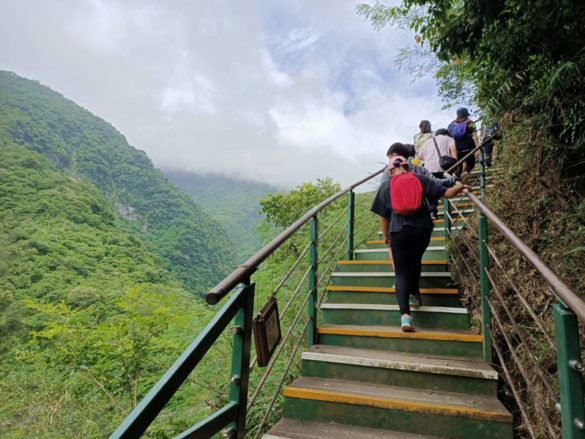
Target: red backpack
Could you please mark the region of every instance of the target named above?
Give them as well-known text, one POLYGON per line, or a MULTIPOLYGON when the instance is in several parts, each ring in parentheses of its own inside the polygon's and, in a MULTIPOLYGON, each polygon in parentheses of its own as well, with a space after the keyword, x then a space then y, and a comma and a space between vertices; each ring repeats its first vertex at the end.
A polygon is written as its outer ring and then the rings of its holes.
POLYGON ((397 175, 392 177, 390 187, 391 202, 392 210, 396 213, 403 216, 409 216, 418 212, 422 204, 422 196, 423 192, 422 185, 420 181, 413 172, 409 172, 397 175))

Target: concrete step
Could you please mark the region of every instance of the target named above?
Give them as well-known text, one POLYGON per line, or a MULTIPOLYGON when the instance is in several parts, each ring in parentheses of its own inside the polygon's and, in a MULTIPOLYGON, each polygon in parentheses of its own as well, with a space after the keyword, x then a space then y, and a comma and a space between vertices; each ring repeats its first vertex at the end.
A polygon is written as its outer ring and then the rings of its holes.
MULTIPOLYGON (((388 258, 388 254, 386 251, 386 258, 379 260, 342 260, 338 261, 335 270, 337 272, 388 272, 393 270, 393 266, 388 258)), ((446 259, 440 260, 423 260, 421 266, 423 272, 444 272, 448 269, 446 259)))
MULTIPOLYGON (((461 207, 457 206, 457 207, 462 214, 466 217, 468 217, 472 215, 475 211, 474 209, 470 208, 462 209, 461 207)), ((438 216, 440 217, 444 215, 444 209, 439 209, 438 212, 438 216)), ((450 215, 452 216, 457 212, 454 212, 450 215)))
POLYGON ((353 426, 330 422, 319 422, 309 421, 302 419, 295 419, 283 418, 262 438, 267 439, 438 439, 438 438, 425 435, 424 436, 407 433, 353 426))
MULTIPOLYGON (((470 199, 459 199, 459 201, 455 203, 456 207, 460 209, 465 208, 472 208, 473 210, 474 204, 474 203, 470 201, 468 200, 470 199)), ((441 212, 444 208, 444 203, 439 203, 438 208, 439 212, 441 212)))
MULTIPOLYGON (((454 228, 453 226, 452 228, 461 229, 465 224, 465 220, 459 216, 453 218, 452 223, 456 223, 454 228)), ((441 219, 433 220, 433 222, 435 225, 435 229, 439 228, 444 231, 444 222, 445 222, 443 218, 439 218, 441 219)), ((453 213, 451 216, 454 217, 453 213)))
MULTIPOLYGON (((439 238, 438 240, 444 239, 445 231, 444 219, 439 219, 437 220, 433 220, 434 226, 431 236, 433 238, 439 238)), ((460 217, 459 220, 453 224, 452 223, 451 230, 457 231, 467 226, 460 217)), ((380 240, 382 237, 382 232, 378 231, 378 236, 380 240)))
MULTIPOLYGON (((388 250, 386 247, 383 248, 362 249, 354 250, 354 260, 381 260, 388 259, 389 255, 388 250)), ((423 255, 423 260, 437 260, 446 259, 446 247, 443 245, 433 245, 437 241, 432 241, 430 246, 427 249, 423 255)))
MULTIPOLYGON (((319 344, 379 350, 437 355, 444 355, 474 357, 478 358, 482 356, 482 336, 475 334, 468 330, 451 330, 421 329, 411 333, 402 332, 400 326, 348 325, 338 324, 319 325, 317 331, 319 344)), ((416 320, 414 324, 416 329, 416 320)))
MULTIPOLYGON (((397 304, 395 288, 373 287, 350 286, 338 285, 336 286, 330 285, 326 287, 327 295, 327 303, 351 303, 374 304, 382 304, 393 305, 397 304)), ((453 288, 423 288, 420 289, 423 300, 423 304, 429 306, 437 306, 456 307, 461 306, 458 290, 453 288)))
MULTIPOLYGON (((473 194, 474 193, 481 190, 481 186, 479 184, 479 179, 476 185, 475 183, 473 187, 472 185, 473 194)), ((486 184, 485 187, 487 189, 494 187, 494 184, 486 184)))
MULTIPOLYGON (((395 277, 395 272, 333 272, 331 275, 331 285, 365 286, 372 287, 394 287, 395 277)), ((420 288, 444 288, 451 285, 451 272, 422 272, 420 279, 420 288)))
MULTIPOLYGON (((450 201, 458 204, 462 202, 471 202, 469 197, 465 194, 449 199, 450 201)), ((474 192, 473 194, 477 196, 477 197, 481 199, 482 198, 480 193, 478 193, 474 192)))
MULTIPOLYGON (((323 324, 339 324, 368 326, 372 325, 381 326, 400 325, 400 315, 399 305, 331 303, 324 303, 320 306, 323 324)), ((462 307, 451 307, 421 306, 417 308, 411 307, 411 313, 414 325, 418 329, 467 329, 469 325, 469 319, 467 309, 462 307)))
POLYGON ((449 438, 512 438, 512 416, 494 396, 461 394, 450 392, 442 392, 342 380, 307 377, 300 377, 283 390, 285 398, 284 416, 288 418, 302 419, 314 421, 344 423, 364 427, 395 430, 418 434, 431 434, 449 438))
MULTIPOLYGON (((437 232, 437 236, 431 236, 430 246, 443 245, 444 247, 445 241, 444 233, 444 228, 439 228, 437 232)), ((388 249, 387 245, 386 245, 382 239, 374 239, 366 241, 366 249, 388 249)), ((381 237, 381 232, 379 232, 379 236, 381 237)))
POLYGON ((475 358, 439 355, 413 354, 325 345, 315 345, 302 354, 302 376, 350 380, 385 385, 392 385, 439 391, 448 391, 458 393, 479 394, 496 396, 498 375, 491 367, 484 362, 475 358))

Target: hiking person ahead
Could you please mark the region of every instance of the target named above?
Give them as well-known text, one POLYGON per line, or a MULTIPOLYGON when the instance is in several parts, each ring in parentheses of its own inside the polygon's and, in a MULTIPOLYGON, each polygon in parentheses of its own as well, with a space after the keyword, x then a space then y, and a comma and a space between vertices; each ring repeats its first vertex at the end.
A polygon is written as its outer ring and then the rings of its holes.
POLYGON ((425 200, 437 202, 443 196, 450 198, 455 196, 464 189, 470 187, 459 184, 449 189, 428 177, 408 171, 408 160, 402 156, 390 157, 388 168, 391 175, 390 179, 382 181, 370 210, 378 215, 385 243, 390 245, 395 274, 395 289, 401 316, 401 327, 403 332, 410 332, 414 331, 410 309, 409 299, 411 295, 418 300, 417 306, 421 303, 420 298, 419 282, 422 266, 422 257, 429 243, 434 225, 429 212, 425 205, 425 200))
POLYGON ((427 120, 422 120, 419 125, 420 133, 414 140, 415 152, 416 154, 421 148, 423 143, 432 136, 431 123, 427 120))
POLYGON ((441 156, 448 156, 454 159, 458 159, 457 151, 454 139, 450 137, 447 129, 441 128, 436 131, 436 135, 427 140, 423 145, 419 153, 419 157, 418 158, 424 161, 424 166, 435 178, 442 179, 443 177, 443 173, 448 169, 443 169, 440 165, 440 160, 441 156))
POLYGON ((502 136, 499 127, 496 123, 487 124, 487 128, 482 127, 480 131, 480 136, 482 143, 484 151, 485 157, 485 165, 490 168, 492 164, 492 155, 495 141, 501 140, 502 136))
MULTIPOLYGON (((474 122, 469 117, 469 111, 464 106, 456 110, 456 119, 450 123, 448 128, 449 134, 454 139, 459 158, 461 159, 478 146, 477 130, 474 122)), ((464 175, 470 172, 475 165, 475 158, 477 154, 469 156, 462 165, 462 172, 464 175)))

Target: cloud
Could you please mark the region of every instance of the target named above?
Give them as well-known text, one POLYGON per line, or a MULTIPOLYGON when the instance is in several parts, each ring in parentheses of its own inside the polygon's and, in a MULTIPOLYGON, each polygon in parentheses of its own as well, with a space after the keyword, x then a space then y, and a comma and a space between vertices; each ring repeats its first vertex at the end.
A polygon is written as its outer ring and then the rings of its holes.
POLYGON ((145 150, 157 166, 241 176, 291 187, 312 178, 329 176, 347 186, 381 165, 388 145, 394 141, 410 141, 421 119, 431 119, 435 127, 447 125, 451 115, 442 111, 432 78, 414 83, 394 65, 395 50, 411 42, 411 37, 389 28, 377 33, 355 10, 356 2, 281 0, 186 2, 75 0, 57 2, 6 0, 0 3, 0 15, 11 18, 0 29, 0 68, 43 82, 116 126, 135 147, 145 150))

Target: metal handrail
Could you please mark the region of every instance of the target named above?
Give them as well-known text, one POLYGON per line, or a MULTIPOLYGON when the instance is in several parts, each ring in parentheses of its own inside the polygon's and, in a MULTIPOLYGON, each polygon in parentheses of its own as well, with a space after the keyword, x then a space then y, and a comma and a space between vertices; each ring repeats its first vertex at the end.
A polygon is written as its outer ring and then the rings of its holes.
MULTIPOLYGON (((555 290, 564 303, 579 317, 581 321, 585 322, 585 302, 580 299, 542 260, 536 253, 532 250, 508 227, 477 197, 470 191, 465 188, 464 192, 486 217, 492 221, 504 235, 525 257, 555 290)), ((460 164, 470 155, 483 148, 483 142, 467 154, 454 165, 444 172, 448 176, 452 176, 448 173, 456 168, 460 164)))
POLYGON ((224 297, 237 285, 252 274, 263 261, 267 258, 281 245, 300 228, 324 208, 355 188, 370 180, 384 171, 385 167, 378 171, 338 192, 320 203, 309 211, 281 233, 269 243, 230 274, 208 292, 206 296, 206 302, 212 305, 217 303, 224 297))
POLYGON ((512 244, 515 248, 519 250, 523 255, 532 265, 554 289, 556 293, 568 308, 572 310, 579 318, 583 322, 585 322, 585 302, 576 295, 563 280, 558 277, 534 251, 527 246, 510 228, 504 224, 502 220, 483 203, 479 198, 472 194, 469 190, 465 189, 464 192, 479 209, 502 233, 512 244))
MULTIPOLYGON (((535 438, 535 425, 547 432, 550 437, 558 437, 562 428, 562 438, 575 439, 585 437, 585 410, 583 401, 583 384, 578 321, 585 322, 585 303, 508 227, 469 189, 463 192, 479 212, 477 237, 479 248, 479 262, 467 239, 461 241, 479 263, 479 271, 472 269, 458 246, 452 246, 461 256, 460 260, 474 277, 479 273, 480 303, 474 302, 481 310, 481 324, 483 336, 483 359, 489 363, 493 362, 492 349, 495 351, 528 431, 535 438), (549 370, 541 364, 542 358, 533 349, 532 337, 522 330, 493 275, 489 269, 491 255, 529 311, 544 334, 547 342, 552 342, 539 319, 534 314, 510 278, 488 243, 488 219, 546 282, 559 302, 552 307, 555 337, 556 374, 559 388, 558 399, 548 376, 549 370), (512 371, 505 363, 512 360, 519 375, 518 379, 524 381, 529 403, 521 396, 522 390, 514 382, 512 371), (492 300, 491 289, 513 327, 514 341, 510 336, 509 328, 505 327, 499 311, 492 300), (549 412, 554 408, 560 413, 560 426, 550 421, 549 412), (531 379, 538 378, 537 386, 543 386, 548 398, 543 399, 535 390, 537 385, 531 379), (527 366, 520 360, 525 356, 529 359, 527 366), (507 348, 507 355, 503 354, 501 347, 507 348), (516 350, 521 346, 522 353, 516 350)), ((479 182, 482 198, 486 186, 485 165, 481 153, 479 182)), ((450 226, 452 218, 448 211, 450 200, 445 200, 445 212, 446 238, 452 237, 450 226)))

